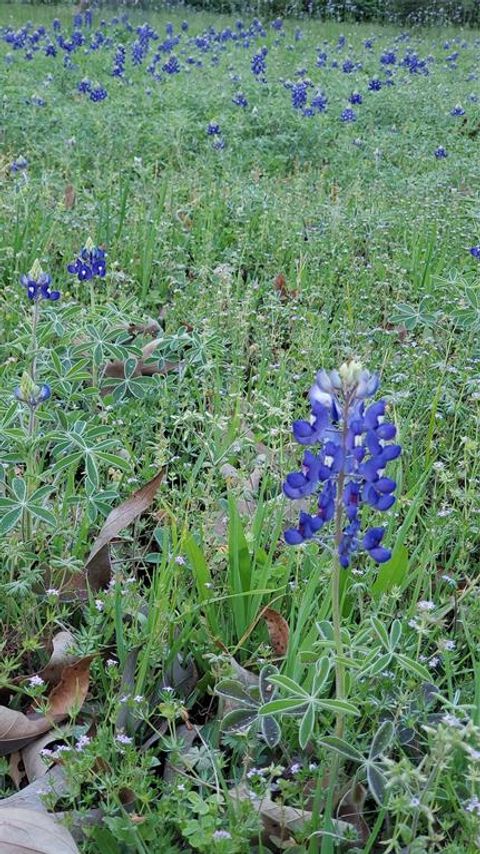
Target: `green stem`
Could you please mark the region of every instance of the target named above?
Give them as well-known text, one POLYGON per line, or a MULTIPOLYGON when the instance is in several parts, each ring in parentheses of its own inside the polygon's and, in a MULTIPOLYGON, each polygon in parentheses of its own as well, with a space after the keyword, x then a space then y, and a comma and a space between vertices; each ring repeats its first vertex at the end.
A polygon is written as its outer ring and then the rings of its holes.
MULTIPOLYGON (((335 662, 336 700, 346 700, 346 679, 345 666, 343 660, 343 645, 341 633, 341 576, 342 568, 336 556, 331 579, 332 622, 335 646, 335 662)), ((345 477, 343 471, 339 477, 337 487, 337 494, 335 518, 335 542, 337 549, 341 542, 343 526, 343 493, 345 477)), ((344 730, 344 715, 341 711, 337 712, 335 735, 342 739, 344 730)))
MULTIPOLYGON (((35 489, 36 465, 36 453, 34 448, 32 447, 37 426, 36 409, 35 405, 29 405, 29 416, 27 428, 28 444, 28 449, 26 462, 25 475, 27 500, 35 489)), ((33 306, 31 336, 32 358, 30 368, 30 374, 33 385, 36 386, 36 379, 38 348, 37 332, 39 317, 39 300, 35 298, 33 306)), ((22 527, 24 542, 30 542, 32 535, 32 524, 31 515, 27 507, 24 507, 22 514, 22 527)))

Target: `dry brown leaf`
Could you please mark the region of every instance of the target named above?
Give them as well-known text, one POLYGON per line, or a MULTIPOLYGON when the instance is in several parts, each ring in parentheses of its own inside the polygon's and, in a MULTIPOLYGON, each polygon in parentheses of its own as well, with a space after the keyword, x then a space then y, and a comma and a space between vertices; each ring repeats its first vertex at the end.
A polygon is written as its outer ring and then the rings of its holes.
POLYGON ((29 718, 22 713, 0 705, 0 756, 4 756, 12 753, 18 750, 50 729, 52 725, 51 720, 41 716, 34 718, 29 718))
POLYGON ((4 854, 80 854, 73 838, 67 829, 58 824, 49 814, 23 808, 13 807, 0 809, 0 851, 4 854))
POLYGON ((64 197, 64 205, 66 210, 70 210, 74 208, 76 196, 74 187, 70 184, 65 186, 64 197))
POLYGON ((63 768, 56 764, 44 777, 36 780, 27 786, 7 798, 0 800, 0 809, 11 807, 17 807, 45 812, 45 807, 42 798, 48 794, 50 798, 54 797, 58 800, 68 793, 68 785, 63 768))
POLYGON ((370 829, 364 817, 364 807, 367 795, 367 792, 361 783, 355 782, 342 797, 337 808, 337 816, 355 827, 362 843, 365 844, 370 836, 370 829))
POLYGON ((29 784, 45 776, 54 762, 53 758, 49 764, 45 761, 41 754, 42 750, 52 743, 61 741, 69 732, 68 726, 59 730, 51 731, 45 734, 40 738, 32 742, 23 748, 20 755, 23 762, 26 776, 29 784))
POLYGON ((276 655, 283 656, 286 654, 288 645, 289 635, 289 627, 284 617, 279 612, 269 607, 265 607, 262 612, 262 616, 266 623, 271 645, 273 650, 276 655))
POLYGON ((158 474, 119 505, 111 511, 95 541, 86 563, 87 577, 89 572, 89 568, 92 562, 102 549, 110 543, 123 529, 127 527, 150 506, 165 475, 165 470, 161 470, 158 474))
POLYGON ((50 694, 47 713, 47 718, 54 722, 62 720, 74 711, 81 708, 85 700, 88 690, 90 665, 95 656, 91 655, 85 657, 74 663, 64 667, 61 680, 50 694))
MULTIPOLYGON (((152 341, 147 343, 142 349, 142 356, 138 360, 133 373, 132 377, 151 376, 158 374, 165 375, 173 371, 177 372, 181 370, 183 363, 179 362, 166 362, 160 367, 156 364, 148 364, 148 361, 162 342, 162 339, 157 338, 152 341)), ((116 379, 125 379, 125 363, 121 360, 114 360, 106 365, 103 372, 104 377, 116 379)), ((113 386, 103 386, 101 394, 105 396, 113 391, 113 386)))
POLYGON ((274 280, 274 284, 275 288, 278 292, 282 301, 286 301, 289 299, 294 299, 299 295, 297 290, 288 288, 286 277, 281 273, 276 276, 274 280))
POLYGON ((17 790, 19 789, 23 778, 25 776, 24 771, 20 769, 22 762, 22 756, 20 751, 16 751, 11 754, 9 762, 9 774, 17 790))
POLYGON ((48 663, 37 675, 50 685, 56 685, 60 681, 65 666, 73 663, 79 658, 68 651, 74 643, 73 635, 68 631, 64 630, 57 633, 52 639, 53 651, 48 663))

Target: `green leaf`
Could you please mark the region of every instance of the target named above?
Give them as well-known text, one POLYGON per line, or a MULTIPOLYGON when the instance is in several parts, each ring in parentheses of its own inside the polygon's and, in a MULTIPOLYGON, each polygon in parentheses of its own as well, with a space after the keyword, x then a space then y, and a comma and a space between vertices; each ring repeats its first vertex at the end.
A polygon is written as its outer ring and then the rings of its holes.
POLYGON ((33 516, 39 519, 52 527, 57 527, 57 520, 55 514, 40 505, 28 504, 28 509, 33 516))
POLYGON ((385 752, 392 742, 395 730, 393 724, 390 720, 385 720, 380 726, 372 742, 369 753, 369 759, 372 760, 376 759, 379 755, 385 752))
POLYGON ((202 551, 191 534, 185 541, 185 551, 190 562, 197 589, 199 600, 205 604, 205 611, 210 629, 215 634, 220 638, 221 633, 216 613, 216 606, 207 603, 211 596, 209 589, 212 582, 210 571, 202 551))
POLYGON ((282 675, 275 675, 270 678, 270 680, 272 683, 284 688, 291 693, 300 697, 304 697, 304 701, 309 699, 310 697, 309 693, 304 690, 298 683, 286 676, 282 675))
POLYGON ((8 512, 3 515, 0 521, 0 535, 6 534, 8 532, 16 525, 20 518, 22 514, 22 508, 17 506, 15 508, 8 512))
POLYGON ((386 653, 377 657, 366 666, 362 668, 361 674, 364 675, 368 673, 370 676, 377 675, 381 673, 388 668, 391 662, 392 658, 392 653, 386 653))
POLYGON ((326 656, 322 656, 317 663, 313 680, 312 693, 316 696, 321 693, 321 692, 324 687, 330 673, 331 667, 331 660, 326 656))
POLYGON ((71 466, 77 466, 81 461, 82 457, 82 453, 79 451, 74 451, 67 455, 62 457, 55 462, 51 469, 51 471, 55 473, 70 467, 71 466))
POLYGON ((398 644, 402 634, 402 625, 398 619, 395 619, 392 623, 390 630, 389 639, 389 646, 391 651, 393 652, 398 644))
POLYGON ((369 763, 367 765, 367 779, 369 788, 372 795, 378 804, 382 806, 385 800, 386 782, 387 782, 385 776, 376 765, 369 763))
POLYGON ((96 457, 106 463, 125 472, 130 470, 131 466, 130 462, 126 460, 120 456, 116 454, 105 451, 96 451, 96 457))
POLYGON ((299 743, 301 748, 304 749, 311 737, 315 726, 315 707, 313 703, 310 703, 301 721, 299 731, 299 743))
POLYGON ((382 594, 390 591, 395 587, 400 587, 405 579, 408 569, 408 553, 406 548, 403 544, 399 544, 394 550, 391 559, 385 563, 381 564, 378 570, 377 577, 372 586, 372 593, 376 599, 382 594))
POLYGON ((364 762, 364 757, 361 752, 344 740, 335 736, 326 736, 320 739, 320 743, 330 749, 332 749, 351 761, 356 762, 360 764, 364 762))
POLYGON ((252 563, 241 520, 233 497, 229 495, 228 499, 229 515, 229 550, 228 555, 229 567, 228 578, 230 591, 234 596, 231 602, 237 636, 239 640, 247 628, 249 623, 247 615, 248 605, 247 598, 244 594, 249 592, 253 589, 252 578, 252 563))
POLYGON ((215 693, 246 706, 256 708, 258 705, 252 696, 246 692, 242 685, 237 681, 233 679, 225 679, 216 685, 215 689, 215 693))
POLYGON ((281 739, 281 730, 280 726, 274 717, 270 716, 261 717, 261 731, 264 739, 270 748, 271 749, 278 745, 281 739))
POLYGON ((420 679, 426 682, 429 682, 431 678, 431 674, 426 667, 414 660, 406 656, 397 653, 396 659, 402 664, 404 668, 412 673, 420 679))
POLYGON ((259 676, 259 687, 261 699, 263 703, 273 700, 278 691, 278 687, 272 683, 270 677, 279 673, 278 668, 272 664, 268 664, 263 666, 259 676))
POLYGON ((99 474, 95 459, 92 453, 87 453, 85 457, 85 461, 86 473, 88 478, 95 487, 98 488, 100 483, 99 474))
POLYGON ((12 481, 12 489, 19 503, 24 503, 26 496, 26 484, 24 479, 18 477, 14 477, 12 481))
POLYGON ((305 708, 307 704, 306 704, 305 700, 297 699, 286 699, 284 700, 280 699, 278 700, 274 700, 261 706, 257 713, 261 716, 286 713, 305 708))
POLYGON ((354 705, 348 701, 333 699, 323 699, 321 700, 316 698, 315 701, 316 705, 327 710, 337 712, 343 712, 346 714, 351 714, 357 716, 361 715, 359 709, 354 705))
POLYGON ((387 631, 383 623, 375 616, 371 616, 371 624, 378 638, 385 649, 389 650, 390 646, 387 631))
POLYGON ((258 715, 256 711, 250 711, 246 709, 236 709, 227 713, 224 717, 222 721, 221 727, 224 732, 233 732, 247 729, 258 719, 258 715))

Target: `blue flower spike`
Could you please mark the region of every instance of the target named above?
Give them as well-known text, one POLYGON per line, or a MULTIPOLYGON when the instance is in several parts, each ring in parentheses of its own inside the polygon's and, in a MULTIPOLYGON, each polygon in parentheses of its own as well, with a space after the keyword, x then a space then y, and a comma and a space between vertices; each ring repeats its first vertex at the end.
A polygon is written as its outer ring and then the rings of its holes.
POLYGON ((361 520, 362 508, 385 512, 394 505, 396 482, 386 474, 387 464, 401 455, 401 447, 393 441, 396 435, 396 426, 385 420, 386 403, 382 398, 367 405, 366 400, 373 398, 379 387, 379 377, 363 369, 359 362, 351 361, 342 365, 338 371, 319 371, 309 394, 311 413, 309 421, 299 419, 293 423, 293 436, 302 446, 317 446, 315 451, 306 448, 301 471, 288 474, 283 486, 285 497, 295 500, 316 498, 316 507, 312 513, 301 510, 298 527, 285 531, 285 541, 290 545, 299 545, 312 540, 323 544, 330 538, 334 543, 341 566, 347 569, 355 552, 364 551, 378 564, 390 560, 391 552, 382 545, 384 527, 368 528, 361 536, 361 520), (323 528, 336 518, 336 532, 324 535, 323 528))

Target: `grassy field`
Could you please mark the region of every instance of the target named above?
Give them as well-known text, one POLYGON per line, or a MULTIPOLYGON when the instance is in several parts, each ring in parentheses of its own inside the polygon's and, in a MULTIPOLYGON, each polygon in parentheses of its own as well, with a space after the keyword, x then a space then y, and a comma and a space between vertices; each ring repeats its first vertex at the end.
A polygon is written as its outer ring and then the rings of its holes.
MULTIPOLYGON (((69 828, 82 852, 310 852, 475 852, 480 847, 480 508, 479 401, 480 125, 479 32, 415 30, 288 21, 274 25, 194 14, 149 17, 98 12, 72 29, 71 10, 0 6, 0 212, 1 330, 0 616, 3 632, 0 676, 0 787, 5 801, 0 807, 0 843, 26 831, 26 818, 6 811, 16 805, 41 810, 37 781, 57 783, 44 806, 69 828), (291 422, 308 417, 307 394, 317 373, 354 360, 381 376, 381 392, 403 453, 390 465, 398 500, 385 516, 363 507, 363 524, 384 525, 391 560, 377 564, 360 550, 341 571, 328 539, 289 547, 282 532, 297 525, 298 505, 281 492, 285 476, 300 466, 302 449, 292 439, 291 422), (87 246, 80 277, 66 270, 87 246), (26 273, 37 289, 37 300, 19 281, 26 273)), ((58 853, 76 850, 44 812, 44 850, 58 853)))

